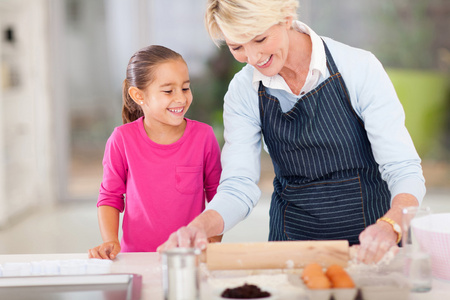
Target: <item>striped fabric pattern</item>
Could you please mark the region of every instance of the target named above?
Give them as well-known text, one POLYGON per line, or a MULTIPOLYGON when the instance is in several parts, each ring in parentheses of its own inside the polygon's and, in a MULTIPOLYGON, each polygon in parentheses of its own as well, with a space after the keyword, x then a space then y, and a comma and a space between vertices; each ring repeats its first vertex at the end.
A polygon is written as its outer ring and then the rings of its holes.
POLYGON ((390 201, 390 193, 378 170, 362 120, 356 114, 352 108, 345 84, 325 43, 328 66, 331 76, 316 88, 299 99, 290 111, 283 113, 277 98, 269 94, 261 82, 259 89, 259 101, 263 135, 273 162, 276 176, 274 180, 274 190, 270 212, 270 240, 292 240, 347 239, 352 244, 358 243, 358 235, 364 228, 373 223, 389 209, 390 201))

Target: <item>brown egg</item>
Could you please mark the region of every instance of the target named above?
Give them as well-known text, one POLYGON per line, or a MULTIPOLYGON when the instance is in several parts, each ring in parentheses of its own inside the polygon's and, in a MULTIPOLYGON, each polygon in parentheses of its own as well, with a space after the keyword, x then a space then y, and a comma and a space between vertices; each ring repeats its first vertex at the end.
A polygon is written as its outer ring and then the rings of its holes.
POLYGON ((316 276, 309 278, 309 279, 306 284, 309 289, 330 289, 331 287, 331 283, 329 279, 324 275, 320 276, 316 276))
POLYGON ((309 278, 316 276, 322 276, 324 275, 323 271, 322 266, 316 263, 312 263, 305 266, 305 267, 302 273, 302 274, 301 278, 305 281, 308 281, 309 278))
POLYGON ((349 274, 345 271, 343 267, 338 265, 330 265, 325 274, 329 279, 333 288, 353 288, 356 286, 355 285, 352 279, 349 274))
POLYGON ((346 273, 346 272, 343 267, 339 265, 333 264, 328 267, 325 274, 326 276, 331 277, 336 274, 339 274, 346 273))
POLYGON ((330 278, 331 283, 333 288, 354 288, 355 286, 354 282, 353 281, 350 277, 351 276, 345 275, 347 276, 338 277, 334 277, 332 281, 330 278))

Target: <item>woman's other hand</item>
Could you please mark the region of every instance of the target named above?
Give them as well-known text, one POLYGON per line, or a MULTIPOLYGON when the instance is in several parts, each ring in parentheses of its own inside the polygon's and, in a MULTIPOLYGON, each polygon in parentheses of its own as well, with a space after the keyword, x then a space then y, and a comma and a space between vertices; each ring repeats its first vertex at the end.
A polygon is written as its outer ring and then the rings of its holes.
POLYGON ((88 258, 106 259, 110 259, 112 260, 116 258, 121 249, 120 242, 118 241, 114 241, 110 242, 106 242, 102 244, 101 245, 91 249, 89 249, 88 254, 89 254, 88 258))
MULTIPOLYGON (((384 221, 381 221, 369 226, 359 235, 360 245, 357 256, 358 260, 367 264, 379 262, 390 249, 396 246, 398 235, 393 229, 392 225, 384 221)), ((395 196, 392 202, 390 210, 384 216, 401 225, 403 208, 411 206, 418 206, 419 204, 417 200, 412 194, 403 193, 395 196)))
POLYGON ((391 225, 385 222, 379 222, 369 226, 359 235, 360 244, 357 255, 357 260, 367 264, 379 262, 384 256, 392 247, 396 246, 397 234, 393 230, 391 225))

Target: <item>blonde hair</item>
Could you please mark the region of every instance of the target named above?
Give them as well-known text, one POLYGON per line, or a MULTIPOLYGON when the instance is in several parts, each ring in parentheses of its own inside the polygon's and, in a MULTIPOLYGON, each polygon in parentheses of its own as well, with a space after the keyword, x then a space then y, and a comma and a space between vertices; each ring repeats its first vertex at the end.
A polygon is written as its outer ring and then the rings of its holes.
POLYGON ((297 20, 297 10, 299 6, 298 0, 207 0, 207 6, 205 16, 205 25, 208 32, 214 43, 218 46, 224 41, 225 37, 237 43, 246 43, 272 26, 279 23, 284 22, 287 17, 291 17, 297 20))

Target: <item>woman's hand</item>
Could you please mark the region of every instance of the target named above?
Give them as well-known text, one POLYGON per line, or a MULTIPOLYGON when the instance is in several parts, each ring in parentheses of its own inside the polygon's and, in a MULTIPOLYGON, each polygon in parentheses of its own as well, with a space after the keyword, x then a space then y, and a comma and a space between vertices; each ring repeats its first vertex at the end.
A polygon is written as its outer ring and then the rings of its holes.
POLYGON ((374 224, 367 227, 359 236, 360 244, 357 255, 358 260, 366 264, 375 263, 379 262, 384 256, 391 248, 396 246, 397 234, 393 230, 391 225, 385 222, 379 222, 374 224))
POLYGON ((170 249, 178 247, 193 248, 197 248, 201 250, 205 249, 208 242, 207 236, 205 231, 197 227, 193 226, 188 226, 186 227, 182 227, 175 232, 171 234, 166 242, 158 247, 156 251, 160 253, 170 249))
POLYGON ((106 259, 110 259, 112 260, 116 258, 121 249, 120 242, 118 241, 114 241, 110 242, 106 242, 102 244, 101 245, 91 249, 89 249, 88 254, 89 254, 89 258, 106 259))
POLYGON ((184 247, 197 248, 201 250, 205 249, 208 242, 208 237, 213 240, 217 240, 217 236, 223 231, 224 225, 223 219, 218 212, 211 210, 207 210, 195 218, 188 226, 182 227, 170 235, 167 241, 158 247, 156 251, 160 253, 167 250, 178 247, 184 247))
POLYGON ((217 236, 211 237, 207 239, 208 241, 208 243, 220 243, 222 241, 223 235, 219 235, 217 236))

